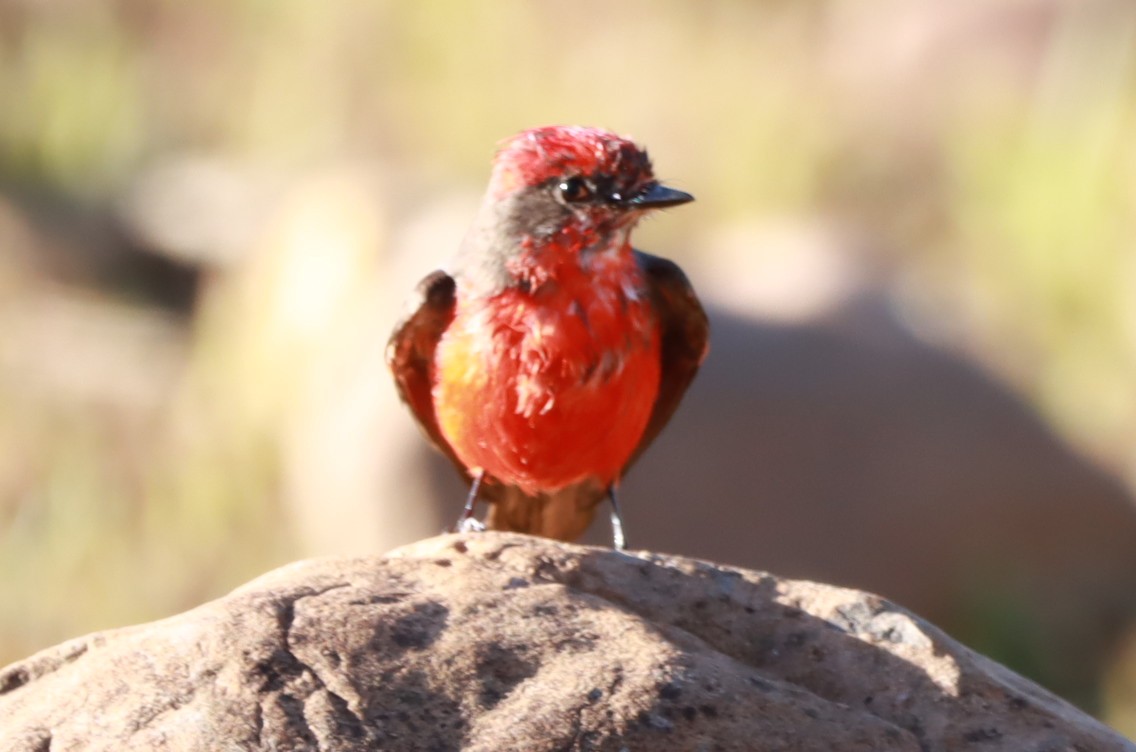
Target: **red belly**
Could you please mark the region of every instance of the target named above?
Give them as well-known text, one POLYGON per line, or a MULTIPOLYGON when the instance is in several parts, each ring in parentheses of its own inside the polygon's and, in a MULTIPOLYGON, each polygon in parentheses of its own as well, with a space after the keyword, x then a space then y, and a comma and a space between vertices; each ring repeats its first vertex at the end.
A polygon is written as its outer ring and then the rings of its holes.
POLYGON ((594 297, 586 304, 564 292, 535 301, 519 291, 510 290, 459 309, 435 354, 436 378, 433 397, 440 428, 461 461, 472 471, 482 470, 503 483, 520 487, 527 494, 554 491, 590 477, 606 485, 616 479, 640 440, 650 416, 658 391, 660 364, 658 333, 648 305, 617 290, 594 297))

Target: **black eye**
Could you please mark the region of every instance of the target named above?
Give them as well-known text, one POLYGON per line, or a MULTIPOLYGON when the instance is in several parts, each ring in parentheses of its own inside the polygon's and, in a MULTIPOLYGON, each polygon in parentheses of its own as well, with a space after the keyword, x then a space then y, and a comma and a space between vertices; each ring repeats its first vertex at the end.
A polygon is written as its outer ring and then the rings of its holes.
POLYGON ((574 203, 585 201, 591 198, 593 194, 593 190, 585 179, 578 177, 573 177, 561 181, 557 186, 561 196, 565 201, 574 203))

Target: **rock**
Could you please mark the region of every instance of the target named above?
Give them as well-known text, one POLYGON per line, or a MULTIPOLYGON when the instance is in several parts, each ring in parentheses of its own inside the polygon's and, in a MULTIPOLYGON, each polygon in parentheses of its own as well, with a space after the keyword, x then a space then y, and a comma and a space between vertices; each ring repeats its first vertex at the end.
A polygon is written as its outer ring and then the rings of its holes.
POLYGON ((212 603, 163 621, 87 636, 48 650, 0 671, 0 748, 17 752, 83 750, 924 750, 1136 750, 1135 746, 1049 693, 951 640, 941 631, 899 607, 866 593, 651 553, 625 554, 516 535, 484 533, 428 539, 379 557, 313 559, 281 568, 212 603))

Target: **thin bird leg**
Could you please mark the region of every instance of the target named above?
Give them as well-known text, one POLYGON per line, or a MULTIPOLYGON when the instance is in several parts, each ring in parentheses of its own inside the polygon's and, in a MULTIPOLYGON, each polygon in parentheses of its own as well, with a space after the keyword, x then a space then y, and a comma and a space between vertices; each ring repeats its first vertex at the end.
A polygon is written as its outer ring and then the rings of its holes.
POLYGON ((462 513, 454 527, 454 532, 479 532, 485 530, 485 525, 475 518, 475 509, 480 486, 485 475, 485 471, 481 470, 474 476, 462 513))
POLYGON ((613 542, 613 548, 618 551, 623 551, 626 547, 626 541, 623 528, 622 517, 614 483, 608 487, 608 496, 611 506, 611 522, 613 542))

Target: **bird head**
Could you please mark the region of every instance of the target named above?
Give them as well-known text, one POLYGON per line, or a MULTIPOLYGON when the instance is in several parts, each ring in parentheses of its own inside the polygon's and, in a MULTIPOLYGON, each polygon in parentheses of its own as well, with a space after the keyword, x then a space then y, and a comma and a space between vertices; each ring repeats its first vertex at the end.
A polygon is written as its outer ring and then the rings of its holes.
POLYGON ((525 131, 505 141, 496 156, 487 198, 513 216, 507 218, 527 229, 529 235, 537 237, 550 235, 565 227, 600 233, 632 226, 648 210, 678 205, 694 199, 687 193, 662 186, 654 177, 650 160, 646 152, 630 140, 605 130, 575 126, 548 126, 525 131))
POLYGON ((479 216, 462 247, 459 276, 485 293, 514 282, 517 257, 525 254, 543 256, 538 264, 573 261, 585 265, 605 251, 630 253, 628 235, 638 220, 648 211, 682 204, 694 200, 690 194, 661 185, 654 175, 647 152, 628 139, 605 130, 575 126, 550 126, 526 130, 503 142, 496 155, 488 189, 479 216))

